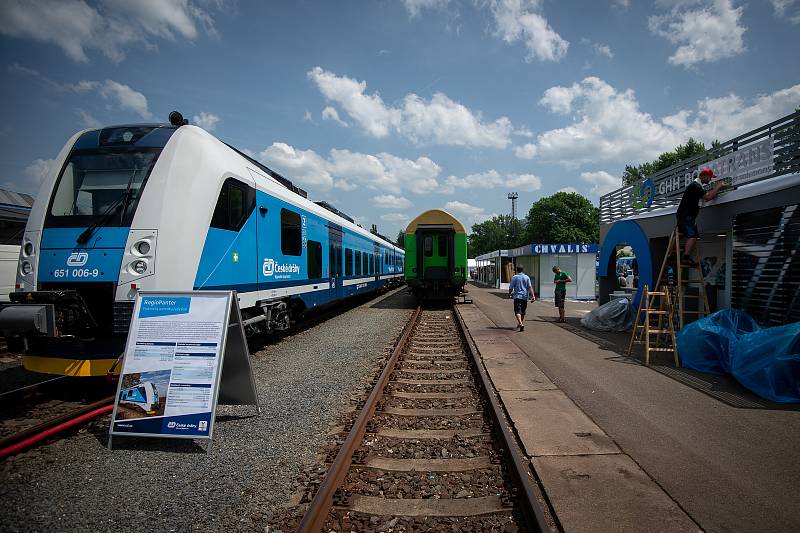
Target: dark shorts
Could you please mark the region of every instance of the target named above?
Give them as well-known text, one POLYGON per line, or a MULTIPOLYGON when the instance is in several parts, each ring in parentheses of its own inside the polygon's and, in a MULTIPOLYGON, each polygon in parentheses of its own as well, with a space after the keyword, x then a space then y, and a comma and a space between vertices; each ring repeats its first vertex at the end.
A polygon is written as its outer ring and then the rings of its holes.
POLYGON ((677 226, 680 232, 687 238, 695 238, 699 236, 699 232, 696 223, 696 219, 692 217, 677 218, 677 226))
POLYGON ((566 289, 562 290, 556 289, 554 295, 555 293, 555 307, 563 308, 565 304, 566 293, 566 289))
POLYGON ((514 314, 525 315, 526 313, 527 306, 528 302, 527 299, 518 299, 514 298, 514 314))

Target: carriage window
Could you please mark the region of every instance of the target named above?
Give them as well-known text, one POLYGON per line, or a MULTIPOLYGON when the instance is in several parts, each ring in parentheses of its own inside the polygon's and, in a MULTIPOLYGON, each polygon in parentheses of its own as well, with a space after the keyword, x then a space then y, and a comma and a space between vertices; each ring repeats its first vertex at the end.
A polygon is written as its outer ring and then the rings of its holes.
POLYGON ((255 197, 254 190, 246 185, 232 178, 228 178, 222 186, 210 225, 215 228, 233 231, 240 231, 255 206, 255 197))
POLYGON ((425 237, 424 238, 424 256, 429 257, 433 256, 433 240, 431 236, 427 236, 425 237))
POLYGON ((369 264, 368 259, 368 253, 364 251, 363 256, 363 274, 366 275, 368 274, 368 269, 369 271, 368 264, 369 264))
POLYGON ((301 228, 301 219, 300 215, 292 211, 285 209, 281 209, 281 250, 284 255, 300 256, 302 253, 301 228))
POLYGON ((375 273, 375 256, 370 254, 369 259, 369 274, 372 275, 375 273))
POLYGON ((345 251, 345 276, 353 276, 353 253, 352 249, 347 248, 345 251))
POLYGON ((362 271, 362 256, 361 251, 356 251, 355 254, 355 275, 361 275, 362 271))
POLYGON ((309 240, 307 243, 307 255, 308 277, 310 279, 322 278, 322 247, 320 242, 309 240))
POLYGON ((438 257, 447 257, 448 253, 447 246, 447 235, 439 235, 437 244, 438 250, 438 257))

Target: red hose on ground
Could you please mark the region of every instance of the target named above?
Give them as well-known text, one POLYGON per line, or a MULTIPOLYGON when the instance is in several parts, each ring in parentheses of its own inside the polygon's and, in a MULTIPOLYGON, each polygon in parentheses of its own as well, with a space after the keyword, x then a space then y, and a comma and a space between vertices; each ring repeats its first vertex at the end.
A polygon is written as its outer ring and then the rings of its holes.
POLYGON ((47 438, 86 421, 109 412, 113 411, 113 403, 106 406, 101 407, 77 417, 47 429, 37 434, 27 438, 19 442, 6 447, 0 450, 0 461, 9 456, 20 452, 34 445, 47 438))

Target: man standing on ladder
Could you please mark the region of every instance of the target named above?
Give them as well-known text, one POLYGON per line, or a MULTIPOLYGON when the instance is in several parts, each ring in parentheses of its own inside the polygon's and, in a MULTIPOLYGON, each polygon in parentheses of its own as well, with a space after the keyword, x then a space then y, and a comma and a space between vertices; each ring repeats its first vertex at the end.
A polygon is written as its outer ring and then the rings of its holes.
POLYGON ((699 265, 691 256, 697 242, 699 235, 696 223, 696 219, 700 208, 699 204, 700 200, 707 202, 715 198, 724 184, 724 180, 720 180, 713 189, 706 192, 703 185, 708 184, 715 175, 711 168, 706 167, 701 170, 698 177, 685 190, 677 211, 677 224, 679 231, 685 235, 686 241, 681 262, 695 268, 699 265))

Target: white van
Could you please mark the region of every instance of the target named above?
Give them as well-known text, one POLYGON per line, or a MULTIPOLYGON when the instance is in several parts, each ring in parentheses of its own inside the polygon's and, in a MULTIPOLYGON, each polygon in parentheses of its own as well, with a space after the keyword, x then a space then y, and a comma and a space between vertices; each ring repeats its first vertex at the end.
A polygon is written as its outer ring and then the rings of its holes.
POLYGON ((20 250, 20 245, 0 245, 0 301, 9 301, 9 293, 15 291, 17 265, 18 265, 20 250))

